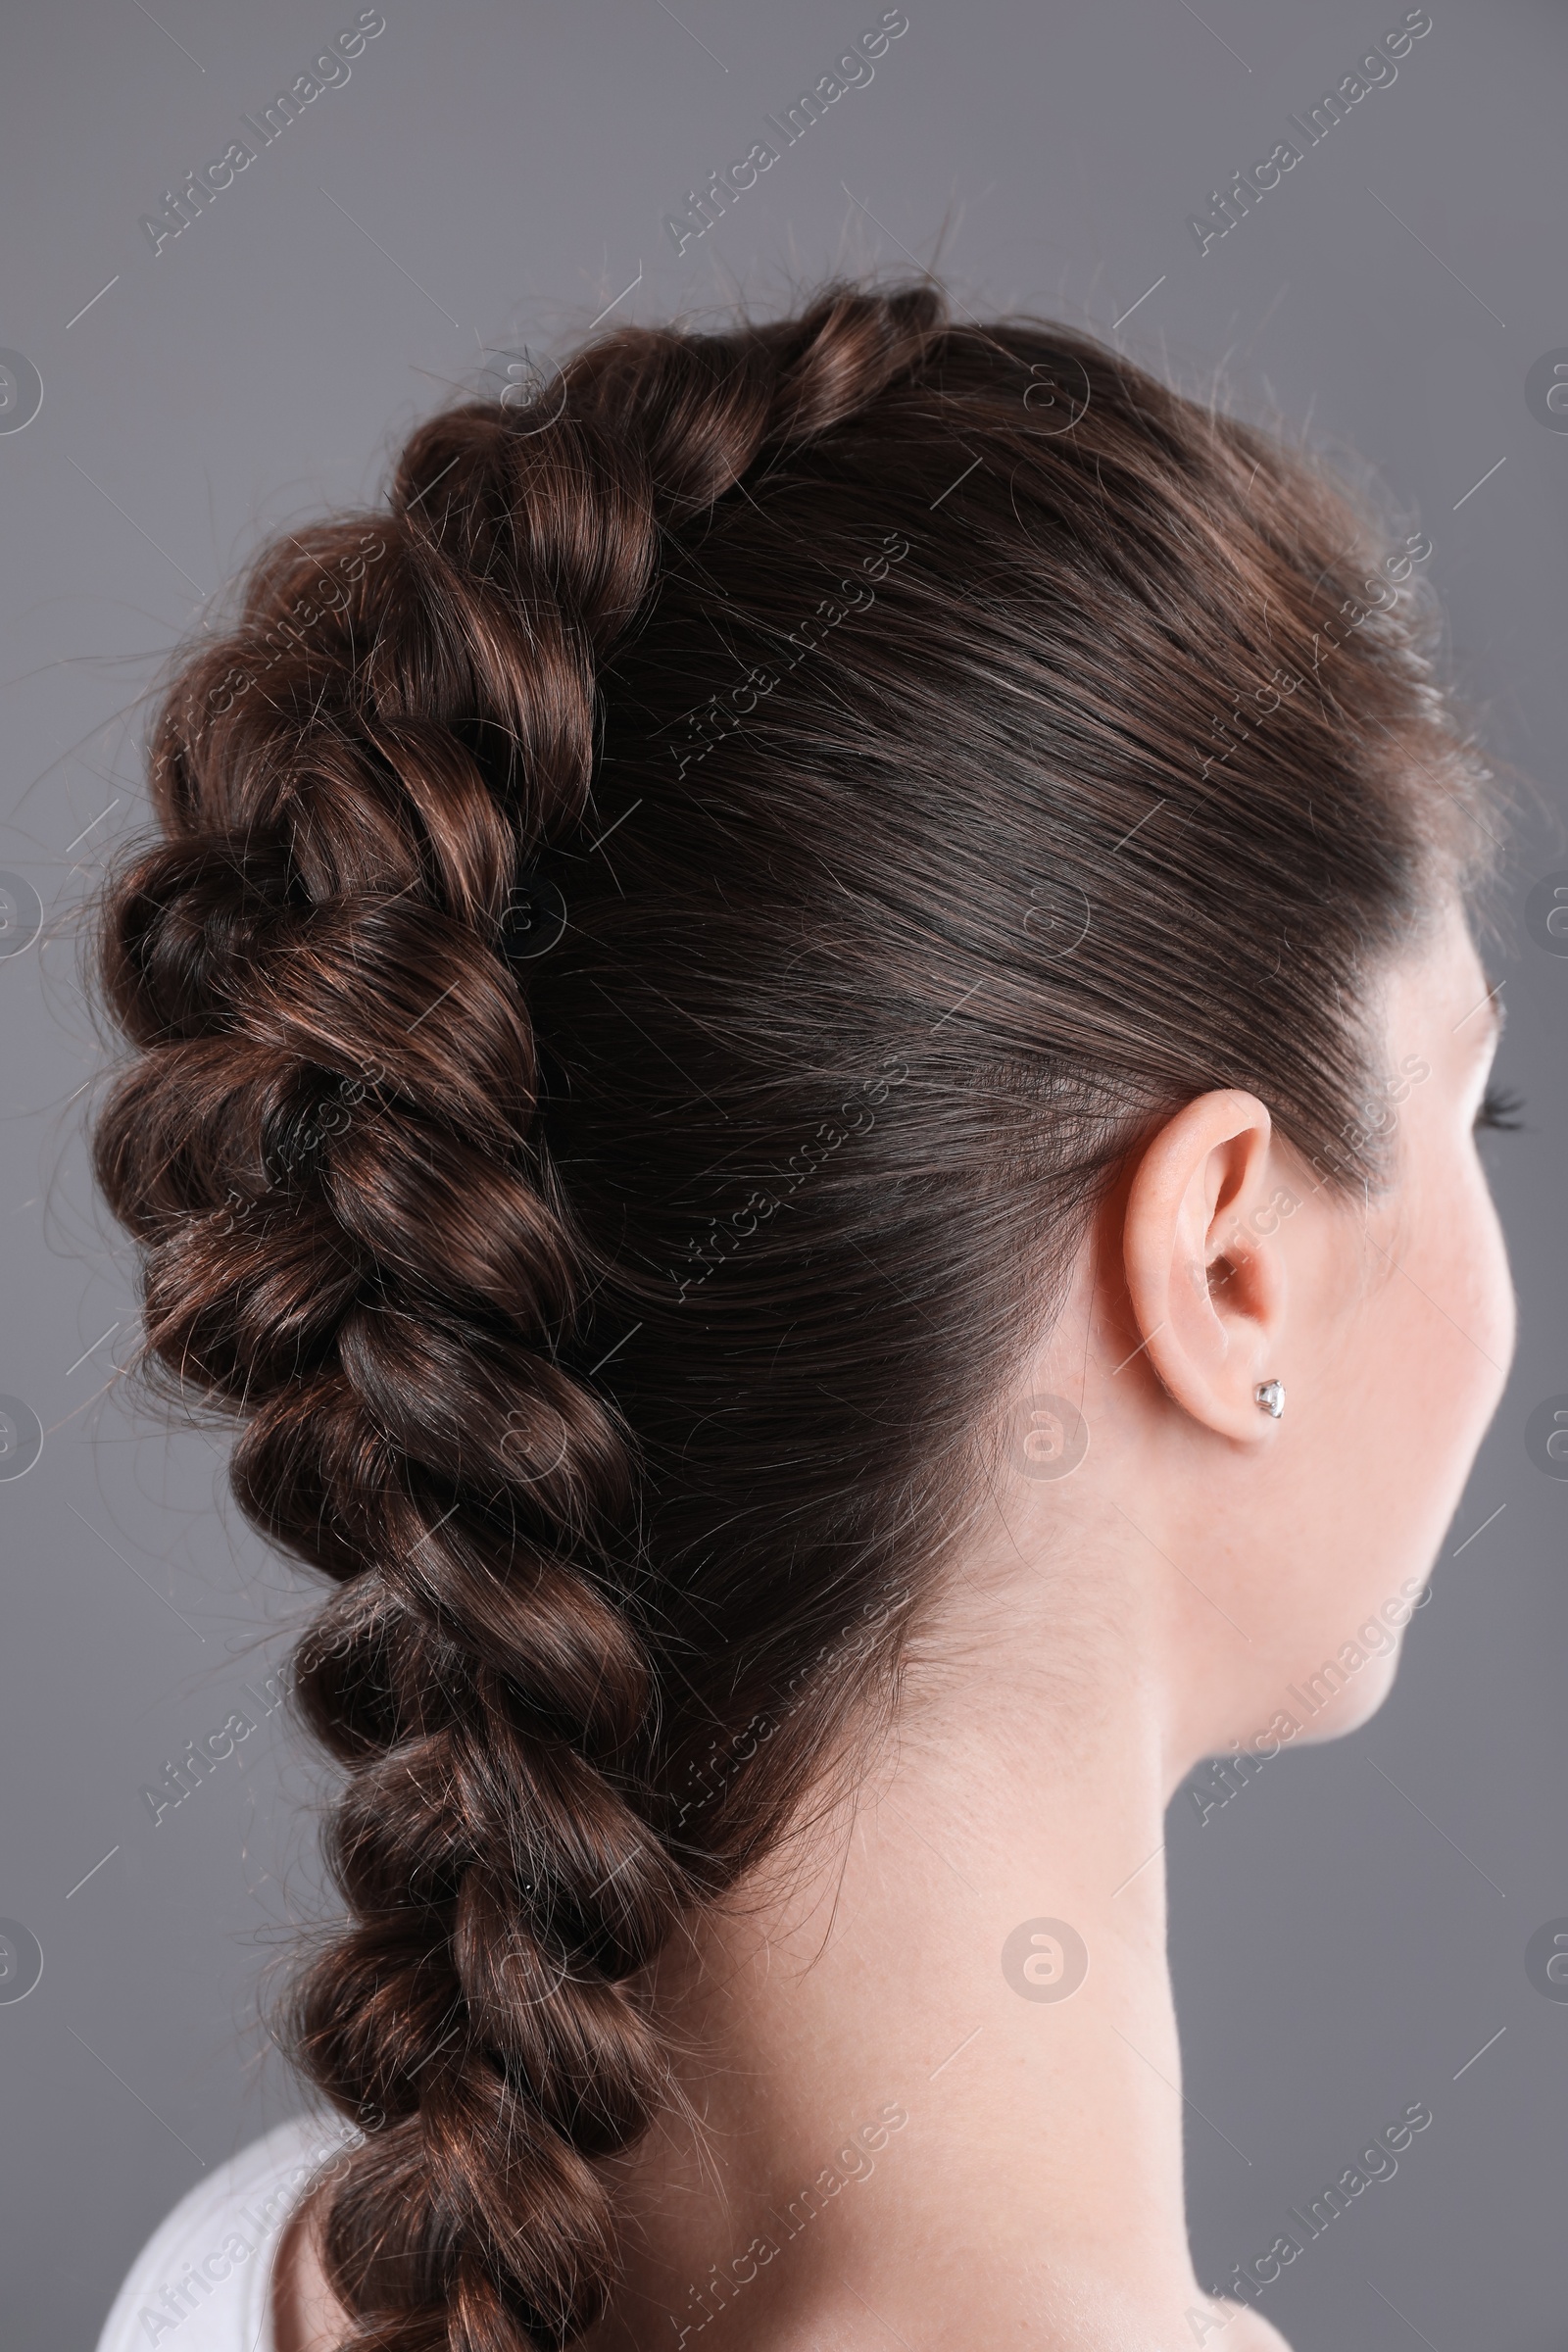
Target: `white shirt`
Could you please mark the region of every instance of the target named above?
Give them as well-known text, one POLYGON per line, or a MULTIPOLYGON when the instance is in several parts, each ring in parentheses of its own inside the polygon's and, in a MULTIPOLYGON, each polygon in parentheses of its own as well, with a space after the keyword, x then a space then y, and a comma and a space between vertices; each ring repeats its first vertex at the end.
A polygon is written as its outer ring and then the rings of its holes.
POLYGON ((272 2265, 283 2230, 313 2180, 322 2176, 362 2135, 338 2119, 296 2117, 275 2128, 201 2180, 152 2234, 125 2278, 98 2341, 97 2352, 147 2352, 154 2346, 172 2352, 275 2352, 270 2305, 272 2265))

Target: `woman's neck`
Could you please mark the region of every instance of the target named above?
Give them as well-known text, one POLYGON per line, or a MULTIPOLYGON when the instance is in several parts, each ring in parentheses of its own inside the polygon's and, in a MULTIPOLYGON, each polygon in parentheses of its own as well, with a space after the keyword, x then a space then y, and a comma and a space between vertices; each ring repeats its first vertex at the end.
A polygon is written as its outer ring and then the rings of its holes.
MULTIPOLYGON (((661 1971, 658 2000, 675 2045, 686 2113, 671 2110, 621 2169, 627 2272, 594 2352, 740 2344, 763 2352, 804 2345, 1020 2339, 1039 2344, 1189 2345, 1188 2308, 1208 2308, 1189 2266, 1183 2205, 1180 2064, 1165 1950, 1162 1813, 1188 1758, 1167 1755, 1156 1642, 1108 1631, 1103 1607, 1098 1636, 1051 1640, 977 1642, 910 1679, 894 1736, 852 1802, 792 1841, 790 1856, 727 1914, 710 1915, 661 1971)), ((1217 2341, 1238 2352, 1251 2322, 1237 2320, 1217 2341)))
MULTIPOLYGON (((1173 1788, 1215 1736, 1196 1655, 1147 1563, 1161 1554, 1084 1494, 1076 1569, 1062 1566, 1067 1514, 1058 1492, 1054 1540, 1004 1544, 1004 1562, 977 1558, 951 1584, 948 1610, 911 1643, 893 1731, 849 1798, 787 1839, 727 1906, 707 1909, 660 1962, 653 1997, 672 2057, 671 2098, 646 2138, 609 2166, 624 2262, 617 2289, 583 2352, 868 2352, 890 2346, 1018 2341, 1048 2352, 1289 2352, 1265 2322, 1204 2296, 1191 2269, 1184 2218, 1180 2060, 1165 1949, 1163 1817, 1173 1788)), ((313 2352, 335 2341, 336 2315, 307 2230, 280 2284, 278 2352, 313 2352)))

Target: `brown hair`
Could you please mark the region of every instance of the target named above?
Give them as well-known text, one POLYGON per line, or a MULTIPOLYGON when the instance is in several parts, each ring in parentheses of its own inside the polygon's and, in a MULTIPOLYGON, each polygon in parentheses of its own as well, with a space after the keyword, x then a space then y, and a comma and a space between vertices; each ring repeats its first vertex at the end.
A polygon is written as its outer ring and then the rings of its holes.
POLYGON ((286 536, 256 560, 232 632, 187 656, 158 713, 150 771, 161 835, 116 876, 104 920, 104 986, 135 1052, 98 1126, 99 1178, 144 1257, 147 1358, 235 1418, 234 1490, 257 1526, 335 1583, 295 1662, 303 1711, 345 1772, 329 1851, 351 1916, 304 1971, 293 2019, 300 2065, 367 2133, 333 2197, 324 2246, 357 2348, 562 2346, 593 2322, 614 2268, 614 2218, 602 2160, 637 2138, 668 2080, 644 1974, 683 1911, 734 1886, 893 1699, 905 1631, 998 1459, 998 1399, 1054 1309, 1053 1283, 1020 1277, 1047 1233, 1059 1269, 1148 1122, 1209 1087, 1249 1087, 1332 1188, 1378 1181, 1370 982, 1471 863, 1483 773, 1436 690, 1423 554, 1275 438, 1185 399, 1087 337, 1034 321, 956 326, 925 282, 886 292, 834 284, 794 318, 714 334, 624 327, 586 345, 522 406, 470 401, 421 424, 399 458, 387 510, 286 536))

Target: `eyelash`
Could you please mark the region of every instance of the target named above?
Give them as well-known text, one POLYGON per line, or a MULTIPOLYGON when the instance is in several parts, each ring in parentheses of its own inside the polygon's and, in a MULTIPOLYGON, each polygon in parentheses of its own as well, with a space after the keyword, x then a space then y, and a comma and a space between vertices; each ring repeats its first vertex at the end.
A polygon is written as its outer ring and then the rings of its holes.
POLYGON ((1524 1099, 1516 1092, 1488 1084, 1474 1121, 1474 1131, 1517 1132, 1523 1128, 1524 1099))

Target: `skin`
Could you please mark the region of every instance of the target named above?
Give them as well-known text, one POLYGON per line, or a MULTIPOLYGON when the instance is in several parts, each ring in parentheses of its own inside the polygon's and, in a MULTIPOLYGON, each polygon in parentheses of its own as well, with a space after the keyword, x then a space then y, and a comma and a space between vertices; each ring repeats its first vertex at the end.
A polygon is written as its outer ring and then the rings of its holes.
MULTIPOLYGON (((1398 1652, 1371 1653, 1312 1714, 1286 1697, 1430 1570, 1504 1382, 1516 1322, 1504 1247, 1471 1134, 1498 1027, 1494 1001, 1457 907, 1385 978, 1383 1070, 1396 1076, 1395 1180, 1386 1194, 1347 1200, 1302 1166, 1250 1094, 1217 1091, 1188 1103, 1135 1155, 1084 1243, 1065 1311, 1019 1377, 1009 1426, 1027 1427, 1030 1396, 1050 1393, 1080 1403, 1091 1445, 1068 1478, 1026 1478, 1007 1452, 914 1643, 894 1728, 863 1777, 662 1960, 654 1992, 677 2049, 678 2101, 616 2171, 625 2227, 625 2275, 590 2352, 702 2345, 704 2352, 857 2352, 977 2341, 1061 2352, 1275 2352, 1285 2341, 1260 2314, 1204 2295, 1191 2266, 1183 2208, 1181 2065, 1165 1951, 1163 1811, 1192 1767, 1293 1711, 1299 1743, 1355 1729, 1387 1694, 1398 1652), (1011 1930, 1041 1916, 1071 1922, 1090 1953, 1087 1978, 1061 2002, 1019 1998, 998 1962, 1011 1930), (737 2257, 745 2281, 706 2320, 692 2289, 737 2257), (786 2210, 829 2164, 844 2182, 809 2223, 786 2210), (1255 1385, 1277 1375, 1289 1393, 1281 1421, 1257 1408, 1255 1385), (889 2101, 907 2119, 876 2138, 889 2101)), ((326 2352, 338 2327, 304 2213, 283 2244, 275 2284, 278 2352, 326 2352)))

